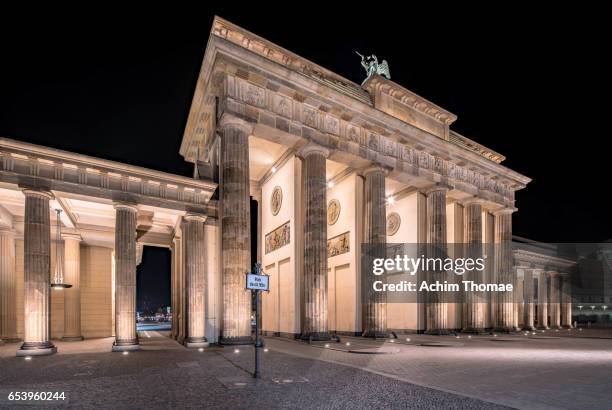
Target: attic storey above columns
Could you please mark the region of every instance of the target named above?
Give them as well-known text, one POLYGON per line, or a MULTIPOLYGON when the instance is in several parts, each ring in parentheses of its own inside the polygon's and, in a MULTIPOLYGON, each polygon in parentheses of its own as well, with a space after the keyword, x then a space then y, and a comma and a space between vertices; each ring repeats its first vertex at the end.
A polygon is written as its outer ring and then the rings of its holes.
POLYGON ((252 136, 297 149, 311 141, 330 150, 329 159, 356 169, 377 165, 390 169, 388 177, 418 188, 429 186, 433 183, 443 183, 455 187, 448 195, 459 200, 473 196, 481 197, 491 208, 514 206, 514 192, 524 187, 531 180, 499 164, 504 157, 448 129, 456 116, 388 80, 372 79, 362 87, 306 60, 224 20, 216 18, 209 39, 180 151, 187 161, 208 161, 213 153, 218 119, 232 117, 253 124, 252 136), (409 121, 409 115, 391 110, 393 104, 418 116, 418 121, 409 121), (384 94, 388 104, 375 100, 384 94))

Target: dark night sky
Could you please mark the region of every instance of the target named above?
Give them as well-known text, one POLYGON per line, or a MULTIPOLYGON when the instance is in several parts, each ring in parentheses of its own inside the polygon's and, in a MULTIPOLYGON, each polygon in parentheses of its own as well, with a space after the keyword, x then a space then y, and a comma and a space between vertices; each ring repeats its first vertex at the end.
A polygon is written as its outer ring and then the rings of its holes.
POLYGON ((170 305, 171 297, 170 289, 171 271, 171 253, 169 249, 161 248, 157 247, 145 246, 143 250, 143 256, 141 264, 137 268, 137 311, 152 310, 155 314, 158 308, 170 305))
POLYGON ((96 11, 78 18, 58 15, 36 18, 30 13, 10 16, 14 27, 3 25, 0 89, 0 135, 189 176, 192 168, 177 154, 213 16, 217 14, 273 42, 359 83, 365 77, 354 50, 375 54, 389 62, 393 80, 458 115, 455 130, 507 156, 504 164, 534 179, 532 183, 517 195, 518 212, 514 214, 514 234, 549 242, 600 241, 612 237, 612 214, 602 202, 607 190, 605 178, 609 173, 610 154, 607 127, 610 85, 605 13, 594 9, 587 12, 555 5, 541 11, 532 6, 523 10, 479 8, 454 10, 436 4, 431 10, 411 6, 410 11, 375 5, 361 11, 336 13, 316 7, 312 11, 287 8, 286 16, 273 15, 270 7, 259 6, 259 11, 153 9, 136 13, 96 11))

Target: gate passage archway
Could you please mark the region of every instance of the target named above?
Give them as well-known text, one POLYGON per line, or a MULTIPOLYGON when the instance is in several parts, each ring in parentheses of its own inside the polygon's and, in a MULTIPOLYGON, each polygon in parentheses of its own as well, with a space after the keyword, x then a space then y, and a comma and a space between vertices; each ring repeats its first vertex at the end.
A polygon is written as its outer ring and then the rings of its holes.
POLYGON ((143 246, 140 260, 137 269, 136 301, 137 317, 137 332, 147 332, 145 336, 149 335, 148 331, 157 332, 165 336, 170 336, 172 326, 171 293, 171 250, 165 247, 143 246))

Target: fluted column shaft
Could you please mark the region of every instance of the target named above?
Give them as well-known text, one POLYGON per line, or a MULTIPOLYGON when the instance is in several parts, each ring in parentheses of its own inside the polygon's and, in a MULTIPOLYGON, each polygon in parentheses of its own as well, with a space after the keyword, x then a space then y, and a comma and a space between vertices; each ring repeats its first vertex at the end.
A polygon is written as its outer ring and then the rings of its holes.
MULTIPOLYGON (((384 258, 386 241, 386 211, 385 188, 385 174, 383 169, 377 167, 364 171, 365 183, 364 195, 365 205, 364 243, 369 244, 374 258, 384 258)), ((364 283, 366 291, 366 303, 364 307, 364 336, 371 337, 388 337, 386 292, 374 292, 373 287, 374 275, 366 275, 367 283, 364 283)))
POLYGON ((15 248, 14 231, 9 228, 0 228, 0 340, 11 341, 17 341, 17 321, 16 298, 16 280, 15 257, 15 248))
POLYGON ((67 341, 74 341, 83 340, 81 332, 81 306, 80 283, 80 244, 81 238, 77 235, 64 235, 64 282, 73 286, 63 290, 64 294, 64 331, 62 340, 67 341))
POLYGON ((328 152, 320 147, 312 145, 302 150, 301 154, 304 158, 304 191, 305 207, 304 230, 304 318, 301 338, 317 340, 329 340, 328 315, 327 250, 326 192, 326 159, 328 152))
POLYGON ((523 291, 524 295, 523 324, 523 330, 534 330, 534 318, 535 309, 534 302, 534 286, 533 269, 524 269, 523 291))
POLYGON ((24 323, 25 327, 24 342, 16 355, 29 355, 52 354, 57 350, 50 340, 50 214, 49 201, 53 196, 47 192, 25 190, 24 251, 24 296, 25 308, 24 323))
POLYGON ((251 305, 250 292, 246 290, 246 274, 250 269, 251 247, 250 238, 250 197, 248 129, 243 124, 224 124, 220 151, 221 163, 220 196, 221 200, 223 292, 223 325, 221 343, 226 344, 236 344, 251 343, 251 305))
POLYGON ((115 241, 115 316, 115 333, 116 337, 113 347, 113 351, 135 350, 139 348, 136 330, 136 230, 137 210, 135 206, 124 204, 116 204, 115 241))
MULTIPOLYGON (((514 289, 516 286, 515 275, 513 269, 511 244, 512 238, 512 210, 503 210, 495 213, 495 258, 494 283, 503 284, 512 284, 514 289)), ((515 306, 514 290, 509 292, 495 292, 494 297, 495 302, 494 309, 494 329, 501 331, 514 331, 518 327, 515 306)))
POLYGON ((205 217, 196 215, 187 215, 185 218, 184 230, 185 250, 185 264, 186 274, 188 319, 187 326, 187 338, 184 344, 188 347, 204 347, 208 345, 205 335, 205 305, 206 283, 205 236, 205 217))
POLYGON ((560 324, 561 313, 560 308, 560 275, 556 272, 551 272, 550 277, 550 300, 549 304, 550 310, 550 327, 553 329, 557 329, 561 327, 560 324))
MULTIPOLYGON (((428 251, 427 257, 439 257, 443 258, 447 257, 447 237, 446 214, 446 188, 436 188, 427 192, 427 235, 428 251)), ((444 292, 438 291, 431 291, 427 293, 427 328, 426 333, 431 334, 443 334, 448 333, 448 307, 444 292)), ((446 272, 428 272, 428 282, 431 284, 437 281, 443 283, 447 279, 446 272)))
POLYGON ((538 329, 548 329, 548 283, 546 271, 540 270, 538 278, 538 329))
POLYGON ((561 305, 561 326, 568 328, 573 328, 572 319, 572 301, 571 282, 569 274, 561 274, 561 298, 562 296, 561 305))
MULTIPOLYGON (((474 259, 482 258, 483 254, 482 235, 482 207, 480 203, 476 202, 471 202, 464 205, 464 237, 466 248, 466 257, 474 259)), ((468 291, 464 293, 463 318, 463 331, 480 333, 484 331, 486 302, 484 296, 481 292, 468 291)), ((476 283, 484 283, 484 271, 473 270, 473 271, 466 272, 464 280, 473 281, 476 283)))

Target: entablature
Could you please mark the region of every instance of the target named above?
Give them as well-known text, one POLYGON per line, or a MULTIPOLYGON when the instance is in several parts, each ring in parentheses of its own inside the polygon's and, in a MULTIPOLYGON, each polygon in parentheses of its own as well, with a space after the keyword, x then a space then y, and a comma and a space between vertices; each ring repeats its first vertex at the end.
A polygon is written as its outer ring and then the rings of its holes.
POLYGON ((0 138, 0 181, 23 186, 29 186, 58 191, 86 195, 118 201, 126 201, 171 209, 202 212, 207 213, 208 203, 218 184, 205 180, 199 180, 134 166, 4 138, 0 138))

